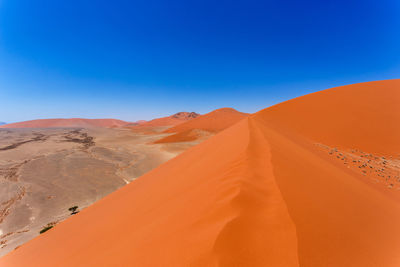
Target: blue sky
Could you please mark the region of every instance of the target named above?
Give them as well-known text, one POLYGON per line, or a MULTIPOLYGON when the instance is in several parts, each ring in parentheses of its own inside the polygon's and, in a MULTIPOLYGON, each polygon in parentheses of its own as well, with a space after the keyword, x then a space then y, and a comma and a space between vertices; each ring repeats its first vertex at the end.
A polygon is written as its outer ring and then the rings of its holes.
POLYGON ((32 119, 61 117, 116 118, 132 121, 167 115, 180 111, 193 111, 205 113, 217 108, 229 106, 245 112, 254 112, 287 99, 335 86, 374 80, 400 78, 400 5, 398 0, 323 1, 317 0, 289 1, 285 0, 257 1, 208 0, 196 1, 170 0, 117 0, 111 1, 95 0, 0 0, 0 121, 12 122, 32 119))

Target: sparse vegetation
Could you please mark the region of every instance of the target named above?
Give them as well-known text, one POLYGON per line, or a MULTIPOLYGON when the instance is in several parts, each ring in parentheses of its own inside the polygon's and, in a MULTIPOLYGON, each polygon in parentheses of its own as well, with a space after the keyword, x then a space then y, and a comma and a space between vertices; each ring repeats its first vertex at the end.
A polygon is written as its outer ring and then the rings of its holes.
POLYGON ((71 207, 68 209, 71 213, 71 215, 77 214, 79 211, 77 210, 78 208, 78 206, 75 206, 71 207))
POLYGON ((41 234, 51 229, 52 227, 53 229, 53 225, 48 225, 42 229, 39 233, 41 234))
POLYGON ((343 164, 345 164, 348 169, 358 170, 362 176, 367 176, 375 183, 381 183, 389 189, 400 190, 400 174, 399 170, 400 158, 393 158, 393 156, 389 156, 390 160, 383 156, 379 156, 364 152, 358 149, 344 150, 341 151, 336 148, 332 148, 328 146, 321 144, 316 143, 316 145, 327 151, 331 155, 336 158, 342 160, 343 164))
POLYGON ((89 137, 87 133, 83 133, 79 132, 82 130, 75 130, 70 132, 64 136, 66 142, 72 142, 80 144, 82 144, 84 149, 88 149, 90 147, 95 145, 94 138, 90 136, 89 137))

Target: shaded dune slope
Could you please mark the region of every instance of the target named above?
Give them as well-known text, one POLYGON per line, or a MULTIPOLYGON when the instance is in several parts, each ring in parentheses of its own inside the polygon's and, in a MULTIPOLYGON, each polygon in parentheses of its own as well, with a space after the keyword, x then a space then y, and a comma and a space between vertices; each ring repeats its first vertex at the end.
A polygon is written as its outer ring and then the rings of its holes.
POLYGON ((195 119, 188 121, 173 127, 169 128, 164 131, 166 133, 173 133, 172 135, 162 138, 154 143, 165 143, 182 142, 193 141, 205 136, 206 138, 210 135, 215 134, 231 126, 241 120, 249 116, 249 114, 243 113, 231 108, 221 108, 195 118, 195 119))
POLYGON ((232 266, 400 266, 400 232, 400 212, 399 191, 384 186, 369 179, 370 174, 362 175, 359 170, 325 152, 320 146, 334 146, 343 150, 356 148, 379 156, 392 157, 389 163, 396 162, 399 145, 399 126, 393 126, 400 120, 399 100, 400 80, 393 80, 360 84, 336 88, 298 98, 261 111, 240 122, 164 164, 59 225, 1 259, 0 266, 232 266), (380 125, 379 129, 372 129, 364 125, 380 125))
POLYGON ((27 121, 14 123, 9 124, 0 126, 0 128, 58 128, 81 127, 86 128, 95 127, 105 127, 109 128, 114 127, 121 127, 129 123, 124 121, 115 119, 91 119, 73 118, 71 119, 43 119, 27 121))

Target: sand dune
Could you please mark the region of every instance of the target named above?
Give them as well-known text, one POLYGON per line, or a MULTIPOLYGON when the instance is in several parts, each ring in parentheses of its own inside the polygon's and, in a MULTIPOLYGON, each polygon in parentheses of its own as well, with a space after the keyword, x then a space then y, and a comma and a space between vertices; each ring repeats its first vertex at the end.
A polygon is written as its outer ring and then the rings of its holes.
POLYGON ((400 79, 339 87, 291 100, 256 113, 162 165, 6 256, 0 259, 0 266, 244 266, 400 266, 400 260, 400 194, 399 172, 400 124, 400 79))
POLYGON ((165 131, 170 133, 181 132, 186 130, 199 129, 204 130, 212 132, 217 132, 227 128, 245 117, 249 115, 248 114, 236 111, 235 109, 229 108, 221 108, 201 116, 195 119, 171 128, 165 131))
POLYGON ((162 138, 154 143, 165 143, 182 142, 193 141, 203 137, 208 137, 213 134, 215 134, 231 126, 241 120, 247 117, 249 114, 239 112, 234 109, 230 108, 221 108, 196 118, 173 127, 169 128, 164 131, 166 133, 173 133, 175 134, 162 138))
POLYGON ((151 127, 170 126, 174 126, 185 122, 193 119, 199 116, 200 115, 194 112, 179 112, 175 114, 170 116, 154 119, 150 121, 139 121, 136 126, 147 127, 151 127))
POLYGON ((388 80, 350 85, 327 90, 291 100, 261 111, 257 117, 263 117, 266 124, 271 125, 283 132, 292 132, 313 140, 332 145, 338 145, 346 147, 355 147, 366 151, 380 153, 399 154, 400 148, 399 138, 400 134, 400 125, 396 123, 400 115, 400 84, 399 80, 388 80))
POLYGON ((90 119, 74 118, 69 119, 43 119, 27 121, 22 122, 12 123, 0 126, 0 128, 62 128, 81 127, 83 128, 102 127, 110 128, 115 127, 121 127, 129 123, 124 121, 115 119, 90 119))

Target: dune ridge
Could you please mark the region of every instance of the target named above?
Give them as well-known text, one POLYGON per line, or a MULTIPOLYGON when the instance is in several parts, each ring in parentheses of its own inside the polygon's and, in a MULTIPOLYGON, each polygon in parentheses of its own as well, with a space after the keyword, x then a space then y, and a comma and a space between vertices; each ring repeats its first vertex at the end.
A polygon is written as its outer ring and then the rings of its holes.
POLYGON ((121 120, 113 119, 94 119, 72 118, 69 119, 43 119, 27 121, 12 123, 0 126, 0 128, 59 128, 80 127, 84 128, 101 127, 111 128, 114 127, 121 127, 129 123, 121 120))
POLYGON ((173 134, 160 139, 154 143, 164 143, 185 142, 192 141, 203 138, 207 138, 231 126, 241 120, 249 116, 249 114, 240 112, 232 108, 222 108, 210 112, 204 115, 199 116, 193 119, 170 128, 164 130, 164 133, 173 133, 173 134))
POLYGON ((158 118, 148 121, 142 121, 135 126, 139 127, 153 127, 170 126, 174 126, 185 122, 196 118, 201 115, 194 112, 179 112, 177 113, 166 117, 158 118))
POLYGON ((400 184, 393 181, 393 186, 387 187, 387 181, 397 179, 386 175, 388 169, 398 170, 400 158, 397 154, 400 112, 399 98, 400 80, 390 80, 339 87, 294 99, 263 110, 250 116, 162 165, 6 256, 0 259, 0 266, 101 266, 134 264, 140 266, 361 266, 400 266, 400 233, 400 184), (364 160, 367 154, 369 161, 377 160, 384 165, 378 180, 375 175, 378 171, 371 165, 365 173, 357 160, 364 160), (365 125, 381 126, 374 130, 365 125), (363 157, 355 153, 363 150, 363 157), (328 150, 324 147, 335 147, 328 150))
POLYGON ((234 124, 239 120, 243 118, 248 116, 250 114, 243 113, 236 110, 232 108, 222 108, 210 112, 204 115, 199 116, 194 119, 184 123, 168 129, 164 132, 173 133, 178 132, 195 129, 199 129, 208 131, 213 132, 217 132, 225 129, 234 124))

